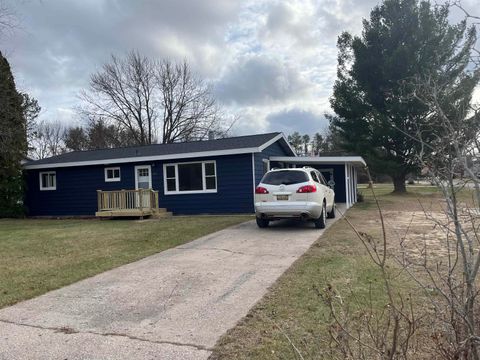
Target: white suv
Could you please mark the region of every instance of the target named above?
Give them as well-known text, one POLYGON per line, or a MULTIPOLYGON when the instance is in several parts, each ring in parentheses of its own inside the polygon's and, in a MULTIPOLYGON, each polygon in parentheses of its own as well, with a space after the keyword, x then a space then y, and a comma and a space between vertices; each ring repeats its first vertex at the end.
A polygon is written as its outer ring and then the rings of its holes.
POLYGON ((309 167, 303 168, 274 169, 266 173, 255 190, 255 209, 257 225, 262 228, 267 227, 270 221, 285 218, 300 218, 304 220, 313 220, 317 228, 324 228, 326 225, 326 218, 335 218, 335 208, 334 191, 327 184, 321 173, 316 169, 309 167))

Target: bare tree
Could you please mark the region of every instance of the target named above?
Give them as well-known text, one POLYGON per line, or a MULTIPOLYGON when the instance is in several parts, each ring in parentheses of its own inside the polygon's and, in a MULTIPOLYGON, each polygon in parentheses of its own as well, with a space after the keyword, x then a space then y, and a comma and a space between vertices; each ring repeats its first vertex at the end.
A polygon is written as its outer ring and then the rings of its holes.
POLYGON ((219 109, 212 94, 211 87, 202 80, 193 74, 187 62, 177 63, 167 60, 158 63, 156 77, 159 90, 160 102, 163 113, 162 124, 162 143, 169 143, 177 141, 199 140, 207 138, 210 132, 221 133, 224 131, 221 126, 222 117, 219 109))
POLYGON ((154 65, 152 61, 136 52, 132 51, 123 60, 112 54, 110 62, 105 64, 100 71, 92 75, 90 81, 90 91, 84 91, 81 96, 87 104, 86 108, 82 109, 89 117, 93 117, 106 119, 128 131, 137 144, 150 144, 156 142, 156 127, 157 111, 154 105, 154 91, 155 87, 154 76, 154 65))
POLYGON ((91 76, 89 91, 84 91, 81 96, 88 106, 81 110, 91 118, 99 118, 128 132, 136 144, 151 144, 158 140, 164 143, 179 141, 198 140, 206 139, 212 133, 219 137, 223 136, 228 130, 226 123, 226 116, 222 113, 213 96, 211 86, 194 74, 186 61, 178 63, 169 60, 155 61, 141 55, 137 52, 131 52, 123 59, 112 55, 110 62, 104 65, 100 71, 91 76))
POLYGON ((65 151, 64 137, 65 129, 64 125, 59 122, 50 122, 41 121, 36 127, 34 139, 32 141, 33 147, 29 155, 36 159, 40 159, 61 154, 65 151))

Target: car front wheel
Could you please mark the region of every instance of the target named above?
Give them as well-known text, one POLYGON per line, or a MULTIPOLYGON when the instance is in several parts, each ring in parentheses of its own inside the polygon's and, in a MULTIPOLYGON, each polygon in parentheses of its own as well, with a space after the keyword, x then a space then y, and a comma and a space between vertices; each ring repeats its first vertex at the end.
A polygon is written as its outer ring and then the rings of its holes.
POLYGON ((326 206, 323 202, 322 211, 319 218, 314 220, 315 227, 321 229, 325 228, 326 224, 326 206))
POLYGON ((256 222, 259 228, 264 228, 268 227, 269 223, 269 220, 256 217, 256 222))

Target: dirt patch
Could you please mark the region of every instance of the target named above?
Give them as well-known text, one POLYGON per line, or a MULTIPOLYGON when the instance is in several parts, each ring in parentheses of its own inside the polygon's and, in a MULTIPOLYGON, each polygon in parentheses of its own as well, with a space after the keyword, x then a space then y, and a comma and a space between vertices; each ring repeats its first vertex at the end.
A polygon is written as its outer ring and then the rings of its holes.
MULTIPOLYGON (((395 253, 419 259, 424 258, 427 253, 430 259, 435 259, 439 262, 455 252, 456 247, 455 236, 455 228, 453 222, 449 220, 445 212, 437 211, 384 211, 384 218, 391 241, 389 242, 395 253)), ((467 233, 474 238, 480 224, 480 216, 478 212, 467 207, 460 208, 459 218, 467 233)))

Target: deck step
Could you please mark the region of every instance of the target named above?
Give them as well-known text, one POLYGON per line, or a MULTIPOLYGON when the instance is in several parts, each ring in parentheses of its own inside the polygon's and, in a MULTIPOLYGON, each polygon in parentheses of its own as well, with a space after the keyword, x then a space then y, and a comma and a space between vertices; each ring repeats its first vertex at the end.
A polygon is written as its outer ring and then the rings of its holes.
POLYGON ((135 209, 126 209, 124 210, 108 210, 100 211, 95 213, 95 216, 100 217, 140 217, 149 216, 153 214, 152 210, 147 209, 143 210, 135 209))
POLYGON ((143 217, 160 218, 172 216, 172 212, 168 212, 166 208, 159 208, 157 209, 142 209, 144 210, 136 209, 121 209, 103 210, 95 213, 95 216, 100 217, 106 218, 115 217, 143 217))

